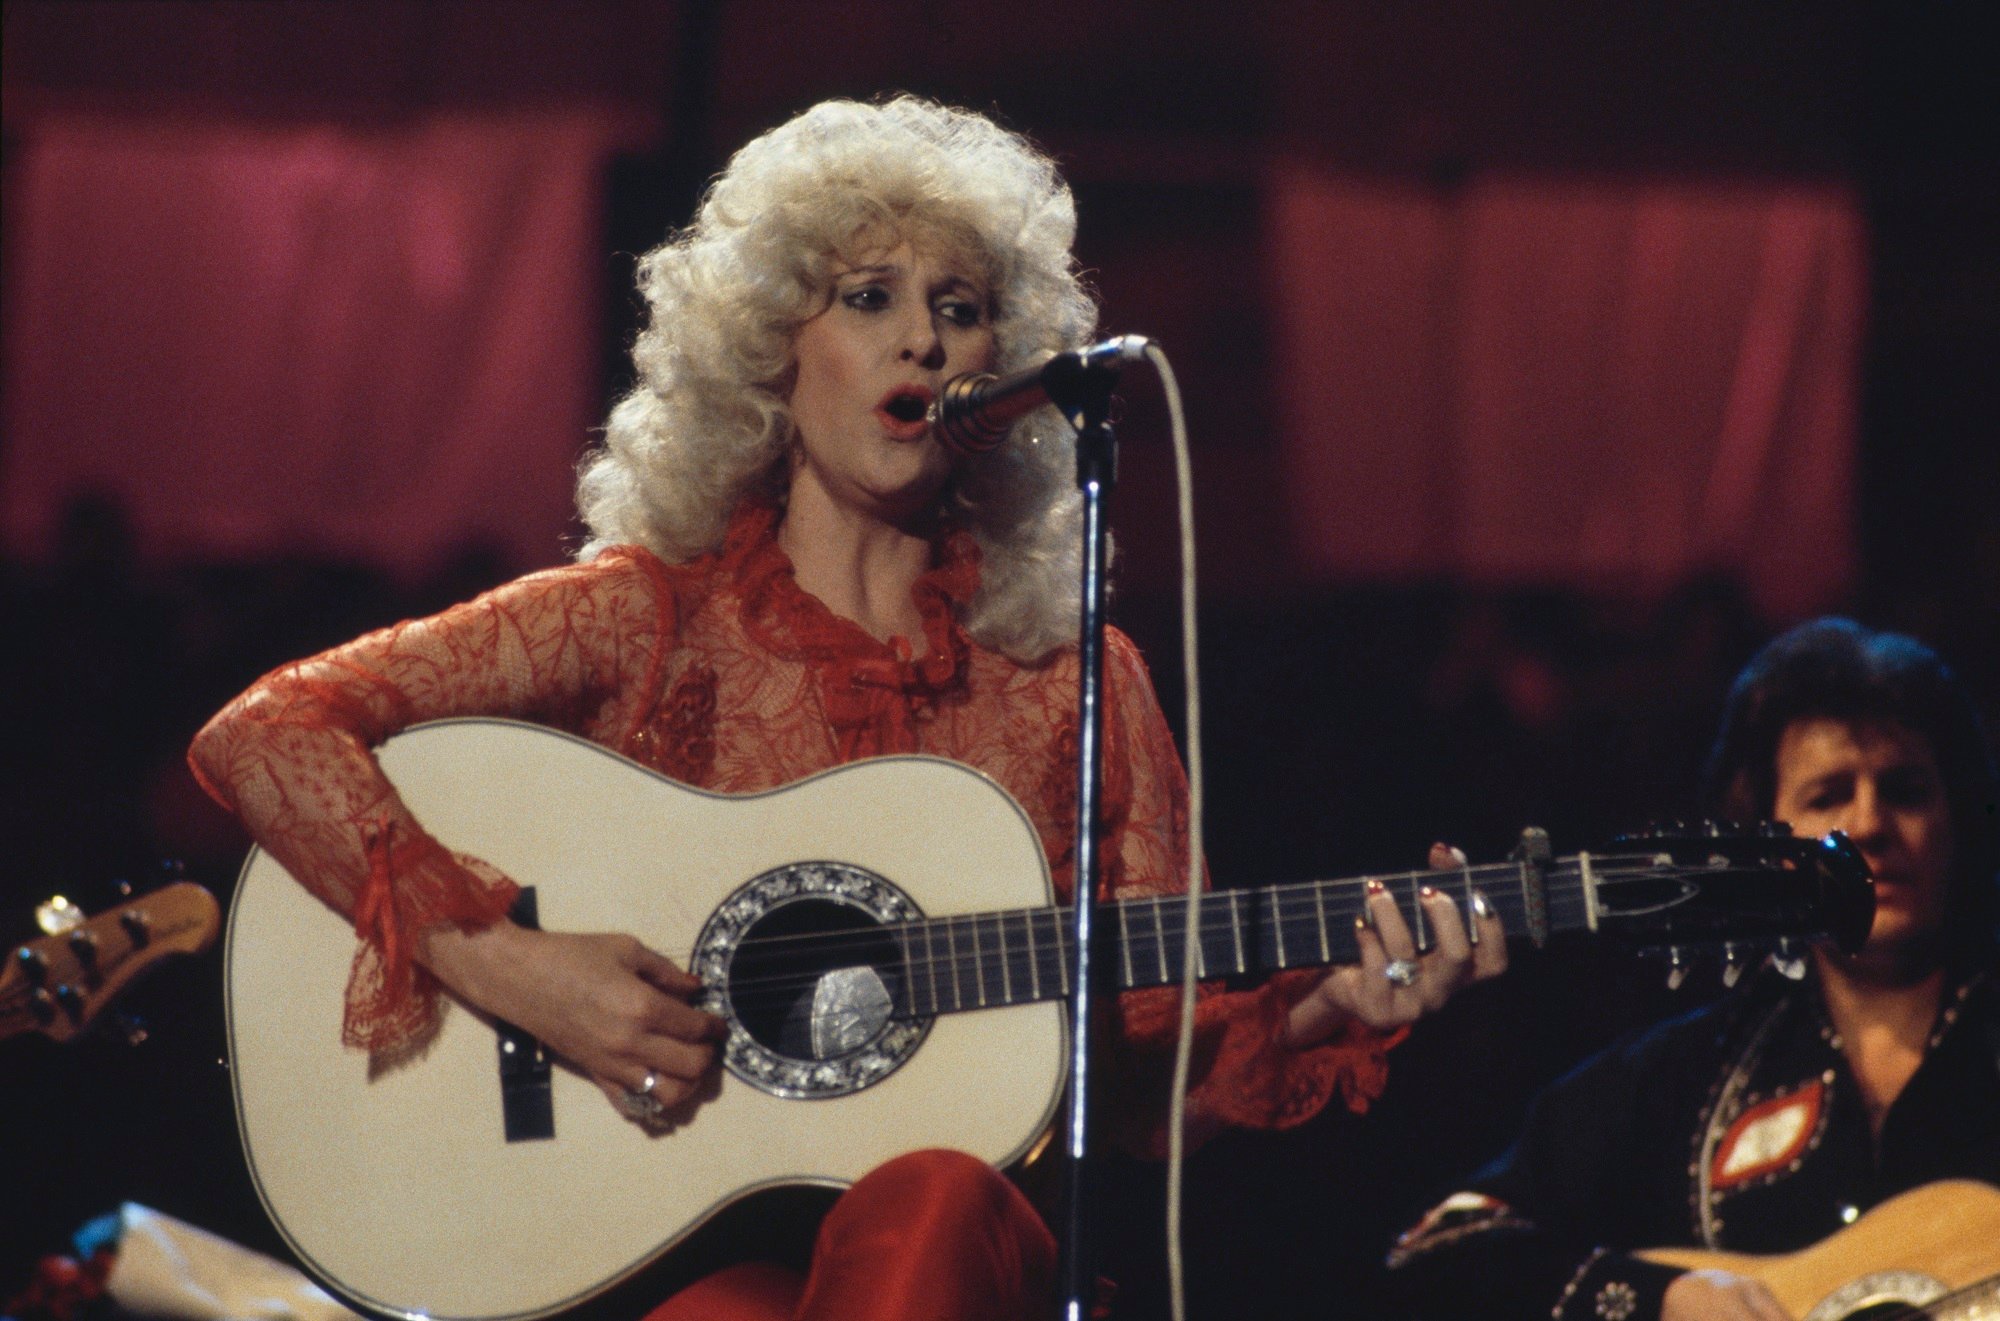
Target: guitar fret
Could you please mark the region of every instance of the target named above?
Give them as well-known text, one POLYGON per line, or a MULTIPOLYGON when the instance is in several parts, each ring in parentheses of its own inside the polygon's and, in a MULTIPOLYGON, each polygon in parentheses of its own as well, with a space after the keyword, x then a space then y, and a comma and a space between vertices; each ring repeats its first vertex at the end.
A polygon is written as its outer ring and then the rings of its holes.
POLYGON ((1119 902, 1116 906, 1119 918, 1124 985, 1129 987, 1135 984, 1132 961, 1132 938, 1129 928, 1128 918, 1130 904, 1119 902))
POLYGON ((1312 886, 1312 893, 1317 925, 1321 965, 1333 963, 1330 946, 1325 907, 1325 885, 1315 882, 1312 886))
POLYGON ((1067 996, 1072 992, 1068 976, 1070 964, 1067 954, 1065 939, 1065 920, 1066 910, 1057 909, 1053 915, 1053 926, 1055 937, 1057 964, 1060 980, 1061 995, 1067 996))
POLYGON ((929 982, 930 998, 930 1015, 934 1016, 943 1011, 938 989, 938 972, 935 948, 935 932, 933 923, 926 921, 922 925, 924 940, 924 959, 923 966, 929 982))
POLYGON ((1232 940, 1236 973, 1241 974, 1247 972, 1247 966, 1242 936, 1242 923, 1238 903, 1239 891, 1231 890, 1227 892, 1230 912, 1230 935, 1232 940))
POLYGON ((1474 901, 1475 894, 1469 864, 1462 862, 1459 868, 1462 882, 1463 897, 1463 909, 1467 925, 1469 943, 1476 947, 1480 941, 1479 924, 1475 917, 1476 907, 1474 901))
POLYGON ((1420 954, 1428 952, 1433 948, 1433 939, 1420 896, 1421 873, 1412 873, 1409 879, 1409 900, 1412 916, 1412 932, 1417 950, 1420 954))
POLYGON ((955 1009, 963 1010, 965 1006, 961 975, 961 964, 956 935, 956 918, 948 917, 943 919, 945 929, 955 1009))
POLYGON ((1161 984, 1166 984, 1174 980, 1169 968, 1168 957, 1168 943, 1163 916, 1163 902, 1155 896, 1151 904, 1160 979, 1161 984))
POLYGON ((1281 970, 1290 966, 1285 944, 1285 917, 1276 891, 1266 891, 1268 908, 1271 915, 1271 924, 1274 940, 1275 966, 1281 970))
POLYGON ((1005 915, 1001 914, 995 918, 995 932, 998 949, 1002 986, 1001 1003, 1010 1004, 1014 1002, 1009 952, 1007 946, 1005 923, 1005 915))
POLYGON ((962 920, 969 930, 971 939, 970 968, 976 1007, 986 1007, 991 1000, 987 984, 988 968, 987 954, 982 938, 981 918, 977 915, 967 915, 962 920))
POLYGON ((1010 991, 1012 976, 1004 913, 992 913, 982 919, 985 926, 984 945, 991 951, 996 966, 992 975, 994 983, 988 991, 992 1004, 1005 1005, 1015 1003, 1010 991))
POLYGON ((1040 949, 1034 933, 1032 915, 1023 913, 1022 917, 1023 933, 1033 1001, 1039 1002, 1043 997, 1041 988, 1040 969, 1040 949))

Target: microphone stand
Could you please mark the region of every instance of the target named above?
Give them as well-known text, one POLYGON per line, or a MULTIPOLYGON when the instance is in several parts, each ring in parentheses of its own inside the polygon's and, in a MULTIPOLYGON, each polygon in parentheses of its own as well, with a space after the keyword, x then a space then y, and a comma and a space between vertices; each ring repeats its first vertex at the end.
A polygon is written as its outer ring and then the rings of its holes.
POLYGON ((1077 482, 1084 508, 1079 670, 1078 766, 1074 887, 1074 936, 1071 953, 1072 1010, 1069 1112, 1067 1126, 1067 1217, 1063 1277, 1063 1321, 1087 1321, 1095 1292, 1094 1238, 1088 1226, 1097 1159, 1091 1144, 1092 1021, 1094 996, 1107 980, 1095 955, 1102 942, 1093 925, 1100 873, 1099 834, 1103 720, 1102 702, 1108 547, 1103 501, 1116 480, 1116 446, 1108 414, 1117 374, 1111 367, 1079 365, 1049 372, 1044 381, 1049 396, 1076 431, 1077 482))

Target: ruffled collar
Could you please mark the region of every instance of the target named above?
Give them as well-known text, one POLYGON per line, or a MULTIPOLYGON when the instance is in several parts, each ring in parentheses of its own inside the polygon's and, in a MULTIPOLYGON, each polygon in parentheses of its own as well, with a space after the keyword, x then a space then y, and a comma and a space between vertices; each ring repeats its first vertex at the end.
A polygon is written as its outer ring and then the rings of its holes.
POLYGON ((908 641, 899 636, 884 643, 853 621, 840 616, 797 584, 794 566, 776 538, 780 509, 768 502, 747 499, 732 516, 720 552, 721 568, 742 592, 741 621, 750 636, 773 655, 845 672, 854 684, 902 692, 907 698, 926 703, 962 684, 971 646, 958 618, 980 584, 980 550, 969 533, 951 528, 936 543, 933 566, 917 578, 912 595, 923 625, 926 655, 914 656, 908 641))

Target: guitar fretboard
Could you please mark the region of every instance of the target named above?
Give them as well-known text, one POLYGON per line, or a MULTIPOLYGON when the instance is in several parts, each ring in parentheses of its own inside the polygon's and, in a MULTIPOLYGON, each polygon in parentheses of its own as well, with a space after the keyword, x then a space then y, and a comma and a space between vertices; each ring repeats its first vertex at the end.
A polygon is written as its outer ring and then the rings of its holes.
MULTIPOLYGON (((1596 886, 1618 875, 1658 875, 1660 861, 1651 855, 1579 856, 1547 865, 1538 876, 1533 868, 1515 863, 1210 892, 1202 900, 1195 954, 1198 978, 1255 977, 1287 969, 1353 962, 1360 958, 1356 934, 1371 880, 1382 882, 1398 904, 1421 949, 1432 947, 1432 932, 1418 896, 1426 886, 1451 896, 1462 914, 1470 913, 1477 893, 1511 931, 1536 936, 1593 926, 1596 886)), ((903 954, 903 977, 896 1009, 919 1016, 1005 1006, 1065 996, 1070 991, 1074 913, 1070 907, 932 918, 892 927, 903 954)), ((1110 926, 1107 943, 1121 990, 1178 982, 1185 951, 1185 898, 1173 894, 1101 905, 1095 919, 1110 926)))

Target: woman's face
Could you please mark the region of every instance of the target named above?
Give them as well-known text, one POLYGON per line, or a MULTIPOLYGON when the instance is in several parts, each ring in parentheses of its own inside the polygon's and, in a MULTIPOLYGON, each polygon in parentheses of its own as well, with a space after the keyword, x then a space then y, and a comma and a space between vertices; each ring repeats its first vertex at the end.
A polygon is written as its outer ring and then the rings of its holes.
POLYGON ((1908 728, 1895 722, 1805 718, 1788 724, 1780 739, 1776 759, 1775 815, 1804 836, 1844 830, 1863 854, 1875 879, 1876 913, 1863 960, 1883 962, 1885 968, 1913 970, 1913 961, 1929 957, 1946 925, 1954 852, 1953 831, 1942 776, 1929 742, 1908 728))
POLYGON ((831 303, 798 330, 794 342, 797 375, 788 401, 800 440, 791 475, 795 498, 802 483, 813 485, 840 506, 899 524, 930 509, 950 472, 953 458, 932 435, 924 415, 944 382, 960 373, 991 370, 995 357, 990 293, 963 264, 906 241, 834 265, 831 303))

